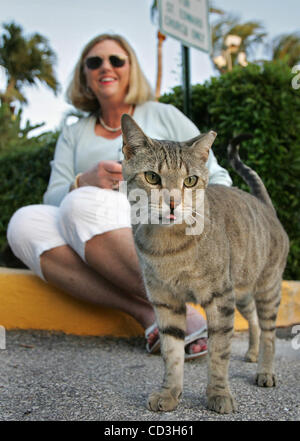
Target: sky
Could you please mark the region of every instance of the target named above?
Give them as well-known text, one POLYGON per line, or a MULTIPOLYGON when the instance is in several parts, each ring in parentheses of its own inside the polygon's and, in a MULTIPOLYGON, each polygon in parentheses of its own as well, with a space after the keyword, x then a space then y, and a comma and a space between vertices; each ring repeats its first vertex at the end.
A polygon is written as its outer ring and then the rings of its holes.
MULTIPOLYGON (((35 135, 44 131, 59 128, 63 116, 71 107, 66 103, 65 92, 70 80, 73 70, 81 51, 88 41, 100 33, 111 32, 121 34, 130 42, 136 52, 143 71, 154 89, 156 78, 156 54, 158 25, 153 23, 150 18, 150 11, 152 0, 41 0, 0 0, 0 24, 13 21, 22 26, 26 35, 37 32, 48 38, 51 47, 57 55, 56 73, 61 86, 61 92, 56 96, 44 86, 24 89, 28 103, 23 110, 23 124, 27 118, 33 124, 45 122, 43 128, 30 132, 35 135)), ((300 0, 215 0, 214 5, 240 17, 242 21, 259 20, 266 28, 270 39, 277 35, 300 30, 300 0)), ((173 38, 168 37, 163 46, 163 70, 162 93, 169 92, 171 88, 181 83, 181 44, 173 38)), ((203 82, 216 74, 208 54, 191 48, 191 84, 203 82)), ((0 90, 5 86, 5 78, 2 72, 0 76, 0 90)))

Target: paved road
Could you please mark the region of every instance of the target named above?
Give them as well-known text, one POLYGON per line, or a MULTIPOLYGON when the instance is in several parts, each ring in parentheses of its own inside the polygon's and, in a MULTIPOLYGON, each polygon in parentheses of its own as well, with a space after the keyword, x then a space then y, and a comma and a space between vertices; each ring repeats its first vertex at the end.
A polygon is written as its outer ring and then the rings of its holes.
POLYGON ((159 385, 162 379, 162 360, 160 356, 149 355, 144 352, 144 343, 142 338, 126 339, 70 336, 45 332, 11 331, 6 333, 6 350, 0 350, 0 420, 35 421, 63 420, 138 421, 258 420, 300 420, 300 349, 296 350, 292 348, 291 339, 282 339, 290 334, 286 331, 277 340, 276 365, 279 383, 278 387, 270 389, 257 388, 253 383, 256 365, 243 362, 243 358, 247 345, 247 333, 236 333, 233 342, 230 370, 231 387, 239 405, 239 411, 234 414, 222 416, 207 410, 205 406, 206 368, 206 359, 185 363, 185 381, 182 401, 175 411, 166 413, 154 413, 147 410, 145 404, 148 394, 159 385))

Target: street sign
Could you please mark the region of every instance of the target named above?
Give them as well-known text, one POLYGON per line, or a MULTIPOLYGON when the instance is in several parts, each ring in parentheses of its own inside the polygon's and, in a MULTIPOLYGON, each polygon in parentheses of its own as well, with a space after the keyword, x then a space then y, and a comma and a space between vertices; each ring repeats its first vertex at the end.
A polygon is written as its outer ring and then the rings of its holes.
POLYGON ((209 9, 208 0, 159 0, 159 10, 160 32, 180 40, 184 46, 192 47, 206 52, 210 52, 211 43, 209 23, 208 19, 209 9))

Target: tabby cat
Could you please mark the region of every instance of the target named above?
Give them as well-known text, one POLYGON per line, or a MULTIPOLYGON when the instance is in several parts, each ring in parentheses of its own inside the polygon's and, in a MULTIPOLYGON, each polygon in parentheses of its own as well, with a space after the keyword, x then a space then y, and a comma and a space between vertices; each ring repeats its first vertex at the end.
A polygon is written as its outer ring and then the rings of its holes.
POLYGON ((122 116, 123 144, 123 175, 127 183, 128 194, 137 189, 145 191, 148 196, 146 211, 149 207, 149 222, 133 223, 134 239, 148 296, 155 310, 160 335, 165 371, 162 388, 149 396, 147 407, 154 411, 172 411, 178 404, 183 389, 184 343, 186 327, 186 302, 199 303, 206 311, 208 331, 208 379, 207 394, 208 408, 219 413, 229 413, 236 410, 236 403, 231 393, 228 380, 228 371, 231 341, 234 330, 234 311, 236 306, 249 323, 249 348, 246 354, 246 361, 258 362, 256 381, 258 386, 273 387, 276 383, 274 369, 275 331, 277 314, 281 296, 281 284, 289 247, 288 238, 277 217, 270 198, 259 176, 240 161, 237 148, 239 138, 230 147, 230 159, 234 168, 250 186, 252 194, 220 185, 208 185, 208 172, 206 165, 210 149, 217 134, 212 131, 186 142, 160 141, 148 137, 128 114, 122 116), (192 226, 188 214, 181 223, 175 223, 180 211, 192 213, 197 191, 203 191, 203 226, 198 234, 187 234, 187 226, 192 226), (179 190, 179 195, 167 199, 163 192, 155 203, 151 198, 151 190, 179 190), (187 190, 192 191, 192 205, 185 206, 187 190), (158 222, 150 223, 154 211, 158 214, 158 222))

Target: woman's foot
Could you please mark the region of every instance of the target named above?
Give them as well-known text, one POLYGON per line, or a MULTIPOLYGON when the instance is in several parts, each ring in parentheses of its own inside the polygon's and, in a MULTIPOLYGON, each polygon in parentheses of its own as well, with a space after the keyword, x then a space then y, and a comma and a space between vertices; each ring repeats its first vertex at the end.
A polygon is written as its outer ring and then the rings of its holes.
MULTIPOLYGON (((187 305, 187 328, 186 332, 188 336, 189 335, 195 332, 206 324, 206 322, 202 315, 199 312, 189 305, 187 305)), ((200 338, 186 346, 186 352, 189 354, 194 354, 202 352, 207 350, 207 338, 200 338)), ((147 342, 150 348, 152 347, 157 340, 159 336, 158 328, 156 327, 153 332, 149 334, 147 342)))

